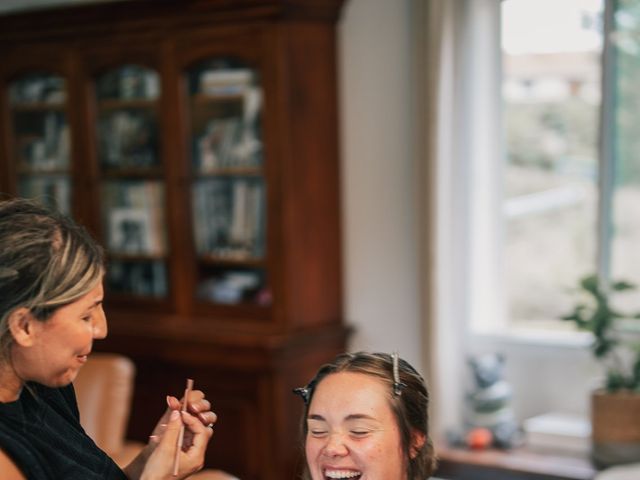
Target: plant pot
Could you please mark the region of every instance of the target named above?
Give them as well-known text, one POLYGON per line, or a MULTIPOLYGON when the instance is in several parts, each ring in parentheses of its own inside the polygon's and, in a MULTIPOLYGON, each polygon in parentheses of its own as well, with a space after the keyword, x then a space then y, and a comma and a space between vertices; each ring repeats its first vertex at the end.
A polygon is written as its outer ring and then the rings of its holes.
POLYGON ((594 464, 599 468, 634 462, 640 462, 640 394, 627 391, 612 393, 597 389, 591 396, 592 448, 591 454, 594 464))

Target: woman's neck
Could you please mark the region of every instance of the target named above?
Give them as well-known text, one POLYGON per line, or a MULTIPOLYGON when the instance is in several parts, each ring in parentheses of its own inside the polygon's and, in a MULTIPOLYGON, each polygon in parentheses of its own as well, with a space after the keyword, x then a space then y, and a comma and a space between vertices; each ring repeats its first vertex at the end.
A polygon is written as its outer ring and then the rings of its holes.
POLYGON ((5 403, 12 402, 18 400, 23 387, 24 383, 19 377, 10 363, 6 362, 0 364, 0 402, 5 403))

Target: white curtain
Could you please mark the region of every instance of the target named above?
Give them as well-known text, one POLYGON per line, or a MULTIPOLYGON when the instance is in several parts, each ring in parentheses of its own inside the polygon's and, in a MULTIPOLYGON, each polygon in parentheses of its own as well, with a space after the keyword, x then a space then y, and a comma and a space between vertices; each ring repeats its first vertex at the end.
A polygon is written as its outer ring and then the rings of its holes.
POLYGON ((423 313, 425 338, 425 367, 431 383, 433 429, 437 434, 448 428, 459 426, 462 419, 465 378, 467 371, 465 353, 468 349, 468 319, 473 309, 488 308, 486 304, 494 301, 490 278, 484 283, 488 288, 473 295, 470 286, 474 272, 498 271, 480 263, 495 264, 487 243, 496 241, 498 190, 488 175, 488 161, 495 165, 495 155, 499 148, 499 51, 495 42, 499 42, 499 0, 415 0, 414 28, 417 38, 416 81, 418 104, 416 124, 419 132, 418 160, 421 170, 418 175, 420 202, 424 210, 421 238, 424 279, 423 313), (472 243, 470 231, 475 235, 472 243))

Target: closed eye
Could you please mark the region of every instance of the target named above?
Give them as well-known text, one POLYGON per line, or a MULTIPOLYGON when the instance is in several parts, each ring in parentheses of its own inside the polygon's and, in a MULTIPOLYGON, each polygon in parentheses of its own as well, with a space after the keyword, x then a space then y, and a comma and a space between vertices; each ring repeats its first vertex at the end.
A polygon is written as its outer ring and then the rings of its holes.
POLYGON ((327 431, 325 430, 310 430, 309 432, 312 437, 317 438, 321 438, 327 435, 327 431))

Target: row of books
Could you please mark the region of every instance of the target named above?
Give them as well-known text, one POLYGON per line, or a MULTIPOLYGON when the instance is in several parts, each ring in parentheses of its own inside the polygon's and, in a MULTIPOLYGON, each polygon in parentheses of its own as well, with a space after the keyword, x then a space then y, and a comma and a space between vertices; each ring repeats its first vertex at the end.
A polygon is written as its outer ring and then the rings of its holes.
POLYGON ((216 68, 212 69, 206 69, 200 72, 198 76, 198 92, 211 95, 232 95, 241 94, 251 87, 255 82, 255 74, 253 70, 246 68, 216 68))
POLYGON ((194 220, 193 225, 196 250, 199 255, 210 255, 240 260, 263 257, 265 244, 264 185, 261 179, 239 178, 214 178, 196 182, 192 191, 194 220))
POLYGON ((125 100, 134 99, 147 99, 152 100, 157 98, 160 93, 160 78, 158 73, 145 67, 134 65, 126 65, 114 70, 113 70, 101 76, 97 83, 97 94, 99 99, 121 99, 125 100))
POLYGON ((160 261, 149 262, 111 261, 107 273, 107 284, 109 289, 114 292, 131 294, 141 296, 147 296, 159 298, 167 295, 168 291, 166 267, 164 263, 160 261))
POLYGON ((157 123, 155 116, 146 110, 126 109, 104 113, 100 116, 99 125, 99 151, 101 164, 107 168, 147 167, 159 165, 157 123))
POLYGON ((66 83, 63 77, 48 75, 30 75, 18 80, 11 85, 9 94, 11 103, 14 105, 39 103, 60 104, 66 100, 66 83))
POLYGON ((104 185, 103 196, 105 211, 105 230, 107 234, 107 243, 111 252, 118 254, 141 255, 165 255, 167 250, 166 231, 164 213, 164 187, 160 182, 152 181, 139 181, 130 180, 108 182, 104 185))
POLYGON ((257 303, 260 298, 259 293, 264 287, 263 273, 256 270, 229 270, 221 272, 217 275, 205 279, 200 282, 197 287, 197 295, 199 299, 216 303, 225 304, 236 304, 246 302, 257 303))
POLYGON ((69 177, 65 175, 49 175, 47 176, 25 176, 21 178, 18 184, 18 192, 21 197, 32 198, 37 200, 44 204, 57 209, 68 215, 71 214, 71 187, 69 177))
POLYGON ((35 171, 50 171, 68 168, 70 163, 70 130, 63 112, 49 111, 45 112, 22 112, 16 115, 16 126, 21 142, 19 146, 21 160, 28 169, 35 171))
POLYGON ((262 162, 262 147, 260 127, 260 113, 262 101, 262 94, 260 89, 251 87, 244 90, 242 97, 242 108, 237 115, 227 115, 216 118, 210 118, 202 130, 202 133, 195 138, 193 156, 196 170, 203 173, 220 168, 247 167, 259 166, 262 162))
POLYGON ((209 121, 203 135, 196 139, 194 151, 195 168, 197 173, 207 173, 226 168, 259 167, 262 162, 262 148, 261 143, 251 129, 246 129, 239 118, 223 118, 209 121))

